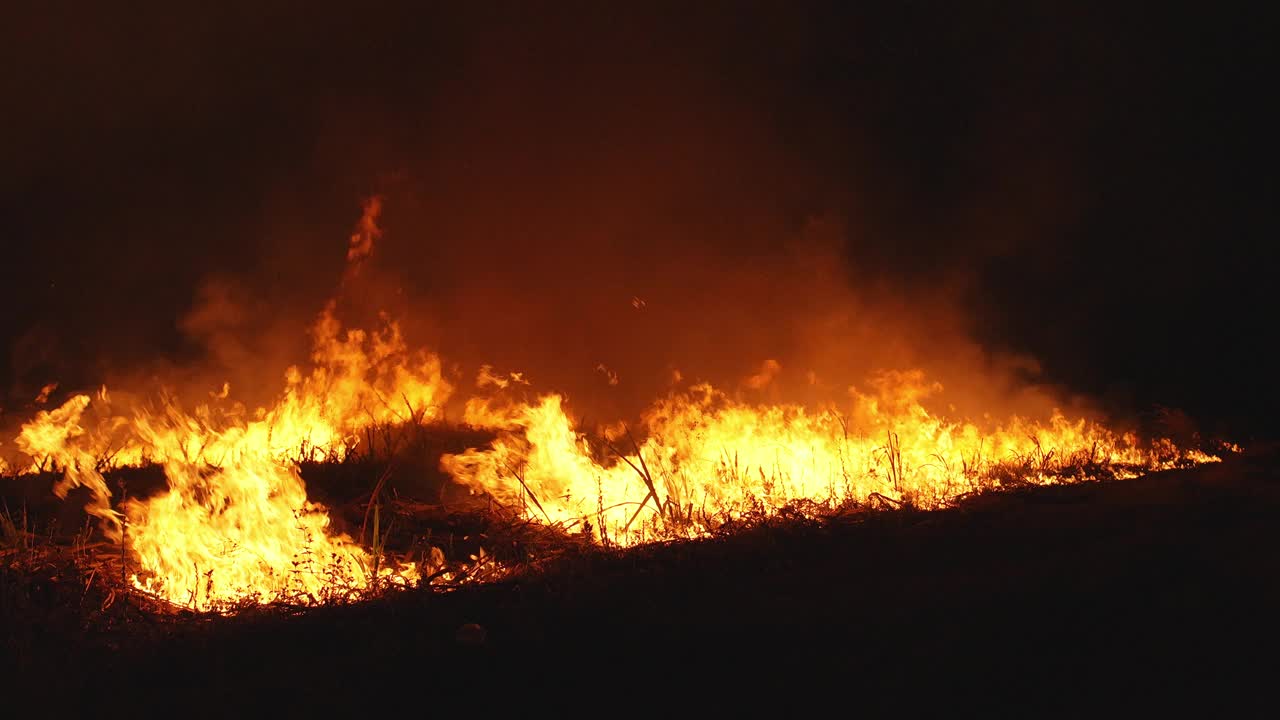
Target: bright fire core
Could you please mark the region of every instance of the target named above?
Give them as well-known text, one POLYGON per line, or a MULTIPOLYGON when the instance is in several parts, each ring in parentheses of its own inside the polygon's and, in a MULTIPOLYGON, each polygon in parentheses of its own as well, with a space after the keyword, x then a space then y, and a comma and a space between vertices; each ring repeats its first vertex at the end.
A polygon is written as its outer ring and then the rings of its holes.
MULTIPOLYGON (((486 392, 467 401, 464 423, 497 433, 491 445, 443 457, 442 467, 455 481, 531 518, 578 532, 588 527, 598 541, 625 546, 658 538, 696 537, 745 514, 767 515, 785 508, 814 511, 867 503, 938 508, 970 492, 1016 483, 1052 483, 1099 476, 1128 477, 1171 466, 1216 461, 1216 457, 1163 440, 1146 442, 1086 420, 1056 415, 1041 422, 1013 416, 996 425, 944 418, 926 409, 925 401, 942 390, 919 371, 885 372, 826 407, 748 403, 707 384, 687 386, 653 402, 635 426, 615 425, 590 433, 571 422, 563 396, 549 393, 525 403, 503 393, 510 381, 485 367, 478 383, 486 392)), ((372 333, 341 328, 332 301, 312 328, 313 353, 308 366, 287 368, 283 390, 272 405, 251 410, 221 394, 188 412, 171 399, 117 411, 108 392, 73 396, 57 409, 40 412, 22 428, 15 442, 36 469, 58 467, 64 476, 54 489, 62 497, 75 487, 87 487, 94 497, 88 508, 113 540, 126 542, 137 568, 135 586, 181 606, 205 609, 280 599, 303 602, 360 597, 381 586, 414 584, 437 571, 438 553, 414 563, 392 563, 331 528, 327 509, 309 500, 297 464, 303 460, 342 457, 356 448, 367 428, 441 422, 440 409, 453 392, 435 354, 409 349, 394 321, 372 333), (106 475, 114 468, 150 463, 163 466, 169 490, 152 498, 114 501, 106 475)), ((349 245, 349 268, 356 268, 373 250, 380 204, 371 201, 349 245)), ((779 368, 770 360, 762 382, 779 368)))

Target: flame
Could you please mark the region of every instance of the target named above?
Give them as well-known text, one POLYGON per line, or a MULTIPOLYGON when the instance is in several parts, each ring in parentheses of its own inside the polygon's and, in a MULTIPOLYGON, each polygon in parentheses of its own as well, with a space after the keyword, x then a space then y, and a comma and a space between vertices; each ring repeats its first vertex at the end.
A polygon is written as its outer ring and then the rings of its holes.
POLYGON ((781 364, 777 361, 773 359, 767 359, 762 365, 759 371, 745 379, 744 384, 746 387, 757 390, 762 389, 770 385, 777 376, 781 370, 781 364))
POLYGON ((475 383, 476 387, 482 389, 488 386, 493 386, 501 389, 505 389, 514 384, 529 385, 522 372, 511 372, 505 375, 496 374, 491 365, 485 364, 480 367, 475 383))
POLYGON ((620 380, 618 373, 602 363, 598 363, 595 370, 603 375, 609 386, 616 386, 619 384, 620 380))
MULTIPOLYGON (((383 565, 348 537, 332 531, 326 508, 308 500, 298 461, 343 458, 360 444, 361 430, 377 425, 432 422, 438 418, 452 388, 443 378, 438 356, 408 349, 398 325, 384 316, 378 330, 343 329, 331 300, 312 327, 313 349, 309 373, 294 365, 284 372, 284 389, 274 404, 249 412, 243 405, 229 401, 229 384, 189 413, 172 397, 162 397, 158 407, 135 407, 130 415, 117 412, 105 386, 95 397, 76 395, 54 410, 39 411, 17 436, 17 446, 33 460, 29 472, 61 467, 63 476, 54 489, 61 498, 79 486, 89 489, 88 512, 102 520, 104 532, 112 540, 126 540, 140 567, 133 580, 136 586, 174 603, 202 609, 223 607, 253 599, 319 600, 356 595, 378 583, 411 583, 420 576, 415 565, 383 565), (163 466, 169 491, 145 500, 130 499, 116 510, 104 472, 115 466, 148 464, 163 466)), ((368 202, 348 257, 355 263, 371 253, 380 202, 368 202)))
POLYGON ((370 256, 373 251, 374 243, 382 234, 377 222, 382 210, 382 201, 380 197, 374 196, 364 202, 362 216, 357 226, 357 231, 350 236, 347 255, 348 265, 352 266, 370 256))
MULTIPOLYGON (((672 391, 649 407, 635 427, 615 423, 590 434, 571 422, 563 396, 551 393, 526 403, 501 396, 530 384, 520 372, 498 373, 485 364, 476 375, 476 390, 498 394, 468 398, 462 422, 497 432, 491 445, 445 456, 440 465, 458 482, 530 517, 567 528, 588 526, 600 541, 629 545, 657 538, 698 536, 742 517, 874 503, 938 508, 976 491, 1023 483, 1057 483, 1077 477, 1127 477, 1183 463, 1213 462, 1219 458, 1161 441, 1142 443, 1137 437, 1057 413, 1043 422, 1014 416, 997 423, 950 419, 928 408, 943 388, 916 370, 881 373, 864 389, 850 388, 848 398, 820 407, 744 401, 706 383, 672 391)), ((21 428, 16 445, 31 459, 27 471, 62 470, 58 496, 85 487, 90 497, 86 510, 100 519, 107 538, 126 543, 137 563, 134 585, 176 604, 205 609, 280 598, 309 601, 354 597, 383 584, 411 584, 428 573, 415 565, 389 563, 332 528, 327 508, 309 499, 297 465, 304 460, 342 459, 359 446, 363 430, 377 426, 439 421, 453 388, 444 378, 438 355, 409 348, 397 323, 384 315, 375 330, 343 329, 333 300, 311 326, 312 352, 309 365, 288 367, 275 403, 251 410, 233 400, 227 383, 190 411, 168 395, 149 405, 115 402, 104 386, 94 397, 78 393, 53 410, 41 410, 21 428), (150 463, 163 467, 169 489, 153 497, 115 503, 105 474, 113 467, 150 463)), ((344 283, 373 251, 382 201, 372 198, 350 240, 344 283)), ((781 364, 769 358, 740 386, 777 397, 781 364)), ((595 369, 616 386, 618 375, 602 363, 595 369)), ((669 367, 673 385, 684 383, 681 371, 669 367)))
POLYGON ((16 443, 35 460, 34 470, 50 465, 64 468, 64 479, 54 488, 62 498, 74 487, 87 487, 93 496, 85 510, 102 519, 109 538, 126 536, 140 566, 134 584, 174 603, 199 608, 222 607, 252 598, 317 600, 363 591, 377 579, 406 584, 419 577, 414 565, 375 568, 376 561, 347 536, 331 532, 326 508, 309 500, 297 464, 302 459, 342 458, 360 443, 360 430, 374 425, 430 422, 438 417, 450 390, 435 354, 409 352, 395 322, 372 334, 355 329, 344 332, 328 307, 314 326, 313 370, 305 376, 297 366, 286 371, 285 389, 276 403, 247 417, 242 406, 201 405, 189 414, 170 398, 157 410, 139 409, 131 418, 114 414, 105 387, 96 401, 78 394, 53 411, 42 411, 23 427, 16 443), (112 508, 103 457, 114 465, 156 463, 164 468, 169 491, 148 500, 128 500, 122 513, 112 508), (104 417, 87 430, 84 417, 92 402, 104 417))
POLYGON ((58 383, 55 382, 46 384, 42 387, 40 392, 34 400, 35 404, 43 404, 47 403, 49 396, 57 387, 58 383))
POLYGON ((1196 451, 1180 451, 1166 440, 1144 448, 1133 434, 1116 434, 1096 424, 1056 413, 1045 424, 1014 417, 994 429, 945 419, 928 411, 922 402, 942 389, 918 371, 883 373, 866 393, 851 389, 849 405, 814 411, 798 405, 753 405, 732 400, 727 394, 705 383, 653 403, 634 432, 624 427, 593 441, 573 427, 559 395, 546 395, 535 403, 495 407, 489 401, 468 403, 466 422, 503 431, 490 447, 444 457, 441 465, 461 483, 547 521, 569 527, 590 522, 599 536, 624 545, 661 537, 697 535, 752 512, 772 513, 804 502, 828 507, 874 500, 933 509, 945 506, 964 494, 1015 482, 1056 483, 1076 472, 1106 472, 1124 478, 1182 463, 1210 462, 1219 459, 1196 451))
POLYGON ((102 472, 102 458, 113 431, 119 424, 112 420, 99 422, 93 433, 88 433, 82 424, 82 417, 90 402, 89 395, 75 395, 55 410, 39 411, 33 420, 23 426, 16 440, 18 447, 29 456, 37 458, 29 470, 39 472, 50 466, 59 466, 65 469, 63 479, 54 485, 54 493, 64 499, 70 491, 78 487, 87 487, 91 492, 92 498, 85 508, 88 513, 102 520, 108 537, 117 539, 121 531, 121 515, 110 506, 111 493, 102 472))

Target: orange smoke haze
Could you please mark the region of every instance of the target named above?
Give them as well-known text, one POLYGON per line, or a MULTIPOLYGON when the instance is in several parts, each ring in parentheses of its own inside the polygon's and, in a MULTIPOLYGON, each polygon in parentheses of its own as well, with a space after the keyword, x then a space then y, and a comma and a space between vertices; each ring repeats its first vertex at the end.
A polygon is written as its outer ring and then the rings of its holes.
MULTIPOLYGON (((659 365, 666 374, 717 355, 693 375, 731 370, 716 351, 753 349, 731 369, 740 376, 776 355, 785 375, 805 371, 773 345, 801 345, 779 307, 794 310, 814 336, 874 324, 877 332, 848 355, 887 352, 884 329, 908 323, 910 335, 980 338, 980 348, 1036 355, 1048 376, 1127 411, 1167 402, 1199 412, 1274 418, 1257 378, 1270 375, 1243 339, 1253 328, 1249 308, 1265 306, 1265 263, 1250 260, 1271 202, 1238 169, 1260 162, 1245 130, 1265 114, 1238 110, 1257 91, 1260 63, 1235 63, 1233 51, 1259 39, 1260 25, 1206 27, 1207 17, 1033 4, 932 9, 811 3, 740 7, 471 7, 392 3, 358 15, 265 2, 120 14, 103 7, 70 14, 39 3, 15 9, 2 48, 10 59, 0 84, 24 109, 10 117, 0 184, 6 240, 0 398, 9 425, 49 381, 69 388, 136 384, 190 372, 193 387, 229 380, 243 393, 308 351, 298 332, 330 296, 344 258, 328 245, 361 197, 386 197, 382 258, 397 282, 368 285, 348 302, 404 318, 406 332, 466 363, 514 361, 560 387, 602 364, 617 375, 617 397, 659 365), (830 227, 829 287, 856 289, 854 311, 793 280, 786 242, 808 235, 812 220, 830 227), (1195 363, 1184 363, 1177 339, 1191 328, 1202 343, 1195 363), (1217 363, 1214 381, 1195 376, 1204 362, 1217 363)), ((1031 368, 1026 359, 987 358, 970 347, 965 363, 1031 368)))

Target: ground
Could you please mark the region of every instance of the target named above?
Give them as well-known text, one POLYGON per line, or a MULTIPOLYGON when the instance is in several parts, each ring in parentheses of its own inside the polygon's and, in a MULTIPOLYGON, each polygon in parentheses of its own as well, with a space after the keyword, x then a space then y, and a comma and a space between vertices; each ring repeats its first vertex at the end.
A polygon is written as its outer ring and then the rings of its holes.
POLYGON ((119 596, 55 563, 34 571, 5 570, 3 679, 15 688, 5 698, 37 693, 51 706, 81 701, 109 709, 120 703, 184 714, 236 714, 249 697, 270 697, 294 710, 405 707, 424 713, 437 703, 514 701, 532 710, 667 712, 775 700, 834 704, 856 712, 968 707, 996 702, 1026 715, 1130 707, 1146 714, 1159 705, 1186 712, 1190 695, 1219 709, 1266 690, 1273 678, 1280 578, 1280 452, 1251 451, 1224 462, 1129 480, 1034 488, 984 495, 943 511, 884 510, 843 513, 823 520, 777 519, 702 540, 616 551, 565 540, 548 563, 493 583, 394 593, 371 602, 305 610, 271 607, 227 617, 151 612, 137 598, 119 596))

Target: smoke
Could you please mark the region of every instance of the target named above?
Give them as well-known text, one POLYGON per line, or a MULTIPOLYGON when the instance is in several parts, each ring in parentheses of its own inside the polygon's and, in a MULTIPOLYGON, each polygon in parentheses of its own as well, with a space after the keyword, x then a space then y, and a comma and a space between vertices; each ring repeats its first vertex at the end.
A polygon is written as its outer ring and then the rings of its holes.
POLYGON ((253 6, 116 23, 34 17, 22 26, 74 32, 80 52, 38 39, 9 46, 37 65, 10 95, 28 99, 5 187, 18 206, 9 214, 30 277, 4 288, 6 305, 31 308, 4 321, 10 349, 5 388, 26 403, 49 381, 68 393, 100 382, 138 388, 160 379, 196 396, 223 387, 252 404, 279 390, 283 369, 308 357, 308 330, 330 299, 347 326, 375 326, 382 312, 400 321, 410 342, 440 352, 459 388, 487 365, 495 377, 521 372, 533 391, 563 391, 576 411, 603 418, 632 415, 674 384, 710 380, 749 397, 814 402, 841 396, 884 369, 920 368, 941 383, 956 412, 1043 411, 1053 404, 1078 403, 1048 383, 1089 362, 1088 317, 1072 317, 1073 304, 1018 285, 1059 277, 1092 207, 1090 150, 1105 104, 1143 75, 1124 23, 1054 10, 859 11, 836 7, 736 9, 488 8, 425 10, 416 6, 299 21, 285 8, 253 6), (1058 336, 1076 340, 1056 347, 1047 378, 1033 354, 1058 336), (362 202, 379 203, 376 225, 358 224, 362 202), (109 60, 84 74, 81 52, 109 60))

